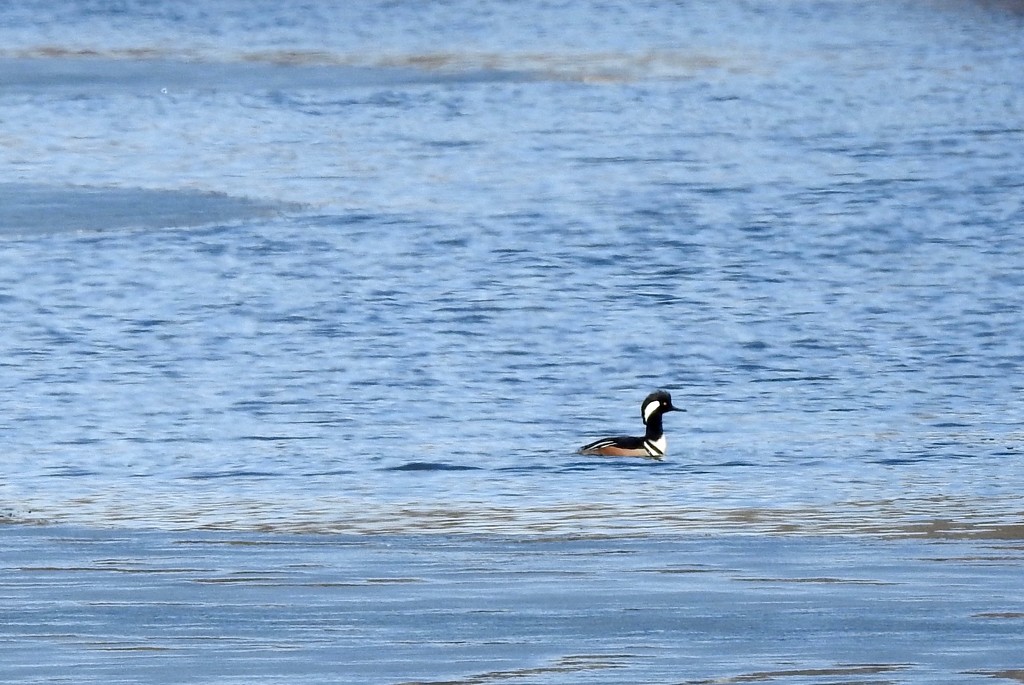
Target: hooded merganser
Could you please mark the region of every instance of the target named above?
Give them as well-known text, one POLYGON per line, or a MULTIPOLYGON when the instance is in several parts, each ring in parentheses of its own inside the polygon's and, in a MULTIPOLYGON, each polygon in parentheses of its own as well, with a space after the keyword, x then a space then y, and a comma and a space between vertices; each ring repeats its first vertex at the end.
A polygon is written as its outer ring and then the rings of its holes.
POLYGON ((644 457, 659 460, 665 456, 667 448, 667 441, 663 431, 662 422, 663 414, 670 411, 686 411, 672 405, 670 394, 664 390, 658 390, 647 396, 641 406, 641 415, 646 428, 646 434, 642 437, 623 436, 602 438, 579 448, 578 453, 587 455, 644 457))

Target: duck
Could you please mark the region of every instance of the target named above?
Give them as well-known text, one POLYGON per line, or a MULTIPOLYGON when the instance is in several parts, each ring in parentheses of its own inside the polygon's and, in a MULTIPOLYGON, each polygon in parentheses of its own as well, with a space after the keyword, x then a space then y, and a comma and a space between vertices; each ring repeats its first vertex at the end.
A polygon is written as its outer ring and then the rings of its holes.
POLYGON ((605 437, 581 446, 576 453, 586 455, 630 457, 639 457, 657 460, 662 460, 667 452, 667 440, 663 430, 662 416, 669 412, 686 410, 673 405, 670 393, 665 390, 656 390, 648 395, 641 404, 641 416, 646 427, 645 435, 641 437, 625 436, 605 437))

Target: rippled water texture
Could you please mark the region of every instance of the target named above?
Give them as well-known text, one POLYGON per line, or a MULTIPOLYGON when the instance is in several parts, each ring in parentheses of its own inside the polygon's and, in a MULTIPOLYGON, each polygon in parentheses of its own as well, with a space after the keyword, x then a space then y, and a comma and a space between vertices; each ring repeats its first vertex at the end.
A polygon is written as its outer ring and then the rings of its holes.
POLYGON ((1009 589, 1020 578, 1024 332, 1024 14, 1016 2, 476 3, 160 3, 26 2, 0 9, 0 455, 2 595, 19 617, 0 638, 0 678, 39 683, 86 664, 81 681, 106 682, 129 655, 135 679, 175 682, 177 664, 198 658, 197 679, 327 682, 953 682, 1021 679, 1021 604, 1009 589), (670 456, 663 462, 579 457, 576 447, 602 435, 640 432, 639 400, 661 386, 688 412, 666 417, 670 456), (289 629, 238 634, 280 604, 289 629), (383 643, 398 649, 382 671, 353 656, 383 643), (239 647, 234 661, 217 662, 222 644, 239 647), (469 591, 452 615, 439 604, 469 591))

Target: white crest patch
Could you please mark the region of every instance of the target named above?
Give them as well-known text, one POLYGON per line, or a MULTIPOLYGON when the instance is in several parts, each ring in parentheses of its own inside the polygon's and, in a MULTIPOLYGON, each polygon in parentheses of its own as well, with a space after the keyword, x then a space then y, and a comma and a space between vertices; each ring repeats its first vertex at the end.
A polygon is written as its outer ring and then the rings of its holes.
POLYGON ((654 413, 656 411, 660 409, 662 405, 660 401, 654 400, 642 407, 642 411, 643 421, 646 426, 650 418, 654 413))

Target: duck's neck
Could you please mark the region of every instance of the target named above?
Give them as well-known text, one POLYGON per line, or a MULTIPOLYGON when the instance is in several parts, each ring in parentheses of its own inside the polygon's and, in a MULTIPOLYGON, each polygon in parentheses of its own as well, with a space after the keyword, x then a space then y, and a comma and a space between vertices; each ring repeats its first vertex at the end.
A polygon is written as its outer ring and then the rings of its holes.
POLYGON ((656 412, 647 420, 645 438, 649 440, 657 440, 663 436, 662 412, 656 412))

